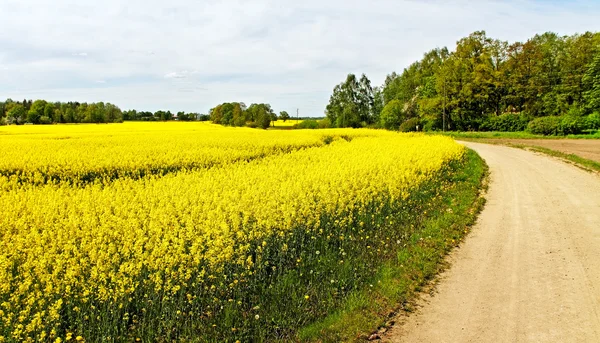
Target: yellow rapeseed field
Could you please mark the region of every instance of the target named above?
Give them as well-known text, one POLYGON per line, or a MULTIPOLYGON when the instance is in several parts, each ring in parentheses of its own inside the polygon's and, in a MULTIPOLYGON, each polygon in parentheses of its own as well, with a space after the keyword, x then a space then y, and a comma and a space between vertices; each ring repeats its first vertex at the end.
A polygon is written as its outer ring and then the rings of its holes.
POLYGON ((419 195, 423 189, 435 189, 435 180, 441 177, 451 163, 463 159, 464 148, 448 138, 351 129, 292 131, 269 131, 241 128, 228 128, 202 123, 130 123, 109 125, 1 127, 0 194, 0 341, 41 341, 56 342, 79 339, 90 342, 113 341, 253 341, 279 337, 314 314, 313 309, 331 305, 346 292, 363 284, 377 261, 400 249, 411 228, 398 228, 427 198, 419 195))
POLYGON ((272 126, 277 127, 291 127, 302 122, 304 120, 298 120, 291 118, 291 119, 284 121, 280 119, 277 120, 271 123, 272 126))

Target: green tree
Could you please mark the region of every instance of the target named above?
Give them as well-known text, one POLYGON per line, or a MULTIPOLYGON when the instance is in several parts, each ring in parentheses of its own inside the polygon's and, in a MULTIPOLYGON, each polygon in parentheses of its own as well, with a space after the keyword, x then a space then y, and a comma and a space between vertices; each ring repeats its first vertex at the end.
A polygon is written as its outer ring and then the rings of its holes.
POLYGON ((279 117, 279 118, 285 122, 290 119, 290 117, 289 113, 285 111, 281 111, 279 117))
POLYGON ((370 81, 364 74, 358 80, 354 74, 349 74, 345 81, 335 86, 328 105, 325 112, 328 119, 338 127, 359 127, 365 124, 370 124, 374 122, 375 117, 373 91, 370 81))
POLYGON ((241 104, 239 103, 234 103, 232 111, 232 125, 235 126, 244 126, 246 123, 246 114, 245 114, 241 104))
POLYGON ((115 105, 110 103, 106 103, 105 108, 105 122, 112 123, 124 122, 123 121, 123 113, 119 107, 115 105))
POLYGON ((47 119, 55 123, 59 123, 61 122, 60 113, 56 108, 54 104, 52 103, 47 103, 44 108, 44 117, 49 118, 47 119))
POLYGON ((400 100, 396 99, 393 99, 385 105, 380 115, 380 125, 387 129, 394 130, 398 129, 400 125, 403 121, 403 106, 400 100))
POLYGON ((585 102, 585 106, 588 112, 600 112, 600 52, 597 52, 593 60, 589 65, 583 77, 583 85, 585 88, 584 96, 585 102))
POLYGON ((272 120, 275 114, 270 105, 271 104, 260 103, 262 104, 251 104, 246 111, 249 116, 249 121, 254 123, 258 127, 265 129, 269 127, 272 120))
POLYGON ((11 108, 7 113, 7 116, 9 123, 13 123, 18 124, 25 122, 25 121, 27 117, 27 113, 24 106, 22 104, 16 103, 11 108))
POLYGON ((27 121, 31 123, 35 124, 39 123, 40 118, 45 115, 44 114, 45 107, 47 103, 47 102, 43 100, 36 100, 32 105, 27 114, 27 121))

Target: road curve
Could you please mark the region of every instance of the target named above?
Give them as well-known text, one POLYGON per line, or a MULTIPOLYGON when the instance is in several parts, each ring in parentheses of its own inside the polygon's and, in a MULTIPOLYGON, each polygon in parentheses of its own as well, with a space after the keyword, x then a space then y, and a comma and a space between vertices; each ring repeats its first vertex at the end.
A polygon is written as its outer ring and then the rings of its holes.
POLYGON ((491 179, 486 205, 476 225, 461 247, 451 255, 451 268, 442 275, 434 295, 424 297, 417 312, 397 324, 383 340, 390 342, 600 342, 600 177, 552 158, 510 147, 473 143, 463 143, 483 156, 490 168, 491 179))

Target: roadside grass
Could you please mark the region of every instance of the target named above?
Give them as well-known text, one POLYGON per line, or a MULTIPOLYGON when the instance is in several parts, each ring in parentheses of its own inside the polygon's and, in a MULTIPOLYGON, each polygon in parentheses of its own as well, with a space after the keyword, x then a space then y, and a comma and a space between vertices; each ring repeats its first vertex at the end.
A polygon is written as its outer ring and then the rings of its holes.
POLYGON ((455 173, 445 181, 439 196, 433 200, 425 214, 425 219, 394 259, 384 262, 368 287, 351 293, 338 311, 331 313, 323 319, 301 329, 298 334, 298 340, 308 342, 351 342, 367 339, 370 334, 393 324, 393 318, 400 311, 409 311, 419 291, 433 279, 436 275, 447 267, 444 256, 458 245, 474 223, 485 202, 482 190, 487 187, 487 165, 474 151, 468 150, 465 160, 455 173))
POLYGON ((430 134, 443 135, 465 140, 468 139, 600 139, 600 131, 591 132, 586 134, 559 136, 549 136, 537 135, 525 132, 470 132, 450 131, 448 132, 430 132, 430 134))

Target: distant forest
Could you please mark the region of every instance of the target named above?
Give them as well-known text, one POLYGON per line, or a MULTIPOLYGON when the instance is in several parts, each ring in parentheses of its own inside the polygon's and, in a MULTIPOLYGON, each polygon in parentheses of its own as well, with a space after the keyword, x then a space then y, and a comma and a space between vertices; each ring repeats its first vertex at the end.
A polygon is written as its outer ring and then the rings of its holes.
MULTIPOLYGON (((403 128, 409 130, 420 127, 425 130, 484 130, 515 131, 524 130, 533 119, 549 116, 567 116, 580 124, 582 129, 599 125, 600 99, 600 33, 587 32, 570 36, 560 36, 551 32, 538 35, 524 42, 509 43, 505 41, 489 38, 484 31, 478 31, 458 41, 453 52, 445 48, 438 48, 425 53, 421 60, 413 63, 399 74, 395 72, 388 75, 383 86, 373 87, 364 73, 360 79, 351 73, 344 82, 335 87, 326 110, 326 116, 334 127, 359 127, 370 126, 394 129, 403 128)), ((555 117, 552 122, 560 122, 555 117)))
POLYGON ((95 103, 63 102, 48 102, 44 100, 24 100, 20 102, 9 99, 0 103, 0 125, 29 123, 36 124, 69 123, 111 123, 127 121, 167 121, 171 120, 190 121, 205 121, 209 120, 209 116, 196 113, 161 111, 152 112, 131 110, 123 111, 115 105, 101 102, 95 103))

